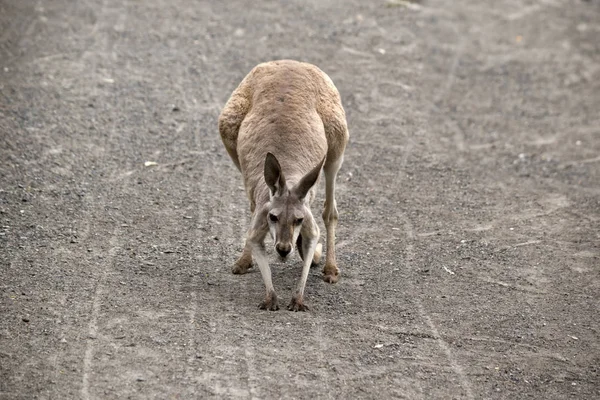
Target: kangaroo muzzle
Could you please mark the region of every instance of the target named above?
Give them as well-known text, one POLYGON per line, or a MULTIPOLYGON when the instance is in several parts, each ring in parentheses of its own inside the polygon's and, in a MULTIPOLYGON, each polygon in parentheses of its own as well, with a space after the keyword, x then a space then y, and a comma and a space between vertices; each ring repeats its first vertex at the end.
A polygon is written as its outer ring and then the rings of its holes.
POLYGON ((278 254, 283 258, 287 257, 292 251, 293 248, 291 244, 287 244, 277 243, 275 247, 278 254))

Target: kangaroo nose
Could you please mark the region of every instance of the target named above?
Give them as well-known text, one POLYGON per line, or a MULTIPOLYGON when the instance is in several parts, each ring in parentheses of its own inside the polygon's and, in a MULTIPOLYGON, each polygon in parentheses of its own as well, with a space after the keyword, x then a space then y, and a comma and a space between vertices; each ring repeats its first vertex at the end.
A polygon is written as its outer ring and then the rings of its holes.
POLYGON ((291 251, 291 246, 287 245, 277 244, 276 246, 276 250, 281 257, 286 257, 291 251))

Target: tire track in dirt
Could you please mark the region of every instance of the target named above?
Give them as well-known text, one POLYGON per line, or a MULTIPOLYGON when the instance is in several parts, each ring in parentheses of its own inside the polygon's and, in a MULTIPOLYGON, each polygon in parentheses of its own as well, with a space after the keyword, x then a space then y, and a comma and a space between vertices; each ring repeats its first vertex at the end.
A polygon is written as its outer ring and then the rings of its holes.
MULTIPOLYGON (((208 319, 211 330, 209 337, 211 355, 217 365, 212 372, 204 374, 201 381, 204 386, 211 388, 211 392, 219 396, 246 396, 253 392, 252 377, 247 380, 245 387, 237 377, 241 373, 239 361, 244 359, 245 371, 249 376, 250 368, 245 357, 246 350, 233 344, 230 336, 234 331, 232 323, 234 319, 224 298, 233 296, 234 302, 240 301, 244 298, 236 294, 231 284, 232 278, 224 275, 230 274, 230 267, 236 255, 230 253, 233 241, 238 239, 234 233, 240 225, 237 219, 237 212, 231 213, 235 208, 227 204, 223 197, 217 204, 211 204, 212 195, 216 189, 225 194, 237 193, 237 179, 214 179, 222 174, 212 165, 206 168, 207 173, 201 187, 210 188, 209 195, 203 199, 198 211, 198 221, 205 221, 210 230, 210 234, 218 238, 218 246, 212 247, 218 254, 213 254, 208 267, 217 269, 215 278, 220 282, 212 292, 203 294, 204 305, 199 314, 208 319)), ((248 278, 247 274, 238 278, 248 278)))
MULTIPOLYGON (((97 323, 100 310, 100 299, 103 294, 108 265, 112 264, 114 258, 116 253, 117 235, 117 231, 115 228, 109 241, 108 259, 103 264, 102 270, 97 278, 95 287, 91 302, 92 303, 87 335, 84 355, 83 356, 83 365, 81 379, 81 387, 80 391, 82 399, 90 400, 90 376, 92 372, 95 347, 93 341, 97 339, 98 333, 97 323)), ((94 57, 93 65, 91 69, 92 76, 96 77, 97 71, 97 65, 94 57)), ((100 14, 103 16, 106 5, 104 0, 100 3, 100 14)), ((98 90, 94 84, 92 87, 92 94, 95 98, 98 90)), ((106 49, 107 45, 106 41, 100 46, 106 49)), ((94 26, 95 31, 99 24, 97 20, 94 26)), ((114 133, 114 127, 109 137, 114 133)))
MULTIPOLYGON (((91 218, 87 215, 94 208, 89 192, 82 195, 84 202, 75 204, 68 202, 68 196, 58 205, 54 204, 55 208, 67 208, 69 212, 68 221, 71 246, 54 238, 50 239, 50 246, 46 244, 42 247, 50 247, 51 253, 47 256, 52 260, 57 260, 55 264, 47 267, 54 270, 57 277, 62 276, 66 278, 59 286, 52 280, 45 282, 39 282, 39 295, 55 291, 58 300, 50 301, 49 309, 53 310, 56 302, 61 301, 64 307, 73 297, 77 298, 82 294, 78 289, 81 285, 71 286, 73 277, 78 277, 89 265, 91 256, 83 250, 84 244, 89 244, 92 240, 91 218), (61 286, 65 288, 61 291, 56 290, 61 286)), ((73 355, 60 344, 54 349, 54 353, 49 358, 51 362, 51 367, 47 374, 53 384, 65 380, 64 374, 65 370, 76 371, 72 364, 73 355)), ((78 303, 73 305, 67 310, 52 316, 57 319, 56 323, 60 325, 56 329, 62 343, 68 343, 67 339, 72 340, 72 335, 79 336, 77 318, 80 307, 78 303)), ((59 140, 55 140, 59 143, 58 152, 51 150, 44 152, 42 156, 27 164, 28 169, 32 171, 43 170, 42 174, 46 174, 47 165, 57 163, 55 159, 47 160, 48 156, 59 154, 62 150, 59 140)), ((69 183, 56 188, 46 182, 40 188, 39 209, 43 205, 49 195, 58 190, 62 193, 66 190, 84 190, 69 183)), ((68 170, 73 176, 81 175, 81 166, 67 162, 68 170)), ((59 212, 50 220, 43 223, 53 226, 64 223, 59 212)), ((52 393, 58 390, 57 384, 45 388, 46 393, 52 393)), ((88 365, 91 360, 91 353, 87 349, 84 364, 88 365)), ((36 135, 33 140, 40 141, 39 147, 44 148, 44 139, 36 135)), ((95 296, 93 309, 97 311, 99 304, 99 297, 95 296)), ((33 30, 37 29, 34 24, 27 29, 28 35, 33 34, 33 30)), ((43 9, 38 1, 36 11, 41 13, 43 9)), ((95 330, 93 317, 90 326, 90 331, 95 330)), ((55 134, 53 125, 50 134, 55 134)), ((101 289, 101 285, 96 285, 96 290, 101 289)), ((96 226, 92 233, 97 233, 96 226)), ((43 115, 39 118, 43 121, 43 115)), ((35 146, 31 148, 36 151, 35 146)))
MULTIPOLYGON (((85 349, 83 357, 83 362, 80 393, 82 398, 87 400, 95 397, 89 389, 93 387, 92 380, 94 372, 94 360, 96 349, 99 343, 102 339, 101 328, 97 325, 101 315, 101 307, 103 299, 107 291, 107 277, 114 269, 117 255, 121 249, 120 244, 122 240, 121 233, 123 228, 119 227, 115 227, 106 240, 108 245, 107 255, 99 265, 100 268, 92 276, 95 282, 94 289, 90 302, 91 302, 85 349)), ((104 214, 106 207, 105 199, 112 197, 110 192, 101 201, 90 204, 90 213, 89 220, 97 222, 102 220, 101 214, 104 214)), ((129 179, 118 179, 120 183, 112 188, 111 193, 118 193, 123 191, 126 186, 130 184, 129 179)), ((110 145, 116 134, 116 128, 114 125, 110 130, 110 134, 107 140, 107 145, 110 145)), ((120 171, 115 170, 108 173, 113 181, 116 181, 115 176, 119 176, 120 171)))
MULTIPOLYGON (((197 225, 204 224, 203 228, 196 229, 196 239, 203 244, 211 240, 218 241, 218 245, 206 250, 212 254, 202 254, 208 257, 209 262, 202 262, 207 268, 215 268, 215 271, 206 271, 207 274, 214 274, 214 279, 220 282, 215 286, 210 286, 211 291, 202 293, 192 292, 193 309, 197 309, 196 320, 207 321, 209 330, 208 339, 210 356, 217 365, 212 372, 208 369, 199 376, 187 376, 194 382, 200 383, 212 395, 247 396, 253 394, 252 377, 247 380, 245 388, 240 386, 240 380, 233 378, 240 375, 239 371, 230 373, 226 370, 231 366, 237 370, 236 360, 243 359, 247 350, 230 345, 226 339, 232 330, 230 313, 222 308, 226 303, 223 299, 226 295, 236 297, 232 287, 223 294, 223 287, 231 280, 222 275, 229 273, 235 256, 229 252, 238 236, 239 230, 244 228, 244 219, 237 219, 243 213, 226 201, 227 197, 238 195, 240 182, 237 176, 225 176, 219 168, 215 157, 211 157, 202 169, 202 178, 197 184, 197 191, 203 195, 198 199, 197 214, 197 225), (220 200, 214 205, 214 193, 221 192, 220 200), (197 306, 197 302, 202 302, 202 307, 197 306)), ((186 79, 179 81, 177 85, 186 105, 196 114, 218 114, 220 107, 214 96, 212 70, 203 58, 201 62, 205 71, 203 78, 203 105, 189 101, 189 96, 185 88, 191 77, 185 72, 186 79)), ((215 120, 214 130, 202 135, 201 131, 194 132, 195 144, 207 152, 222 147, 215 120)), ((189 340, 195 343, 197 332, 192 327, 189 340)), ((253 370, 246 364, 246 374, 251 375, 253 370)), ((203 54, 211 50, 205 47, 203 54)))
POLYGON ((95 288, 91 300, 92 303, 87 333, 81 380, 81 397, 86 400, 92 398, 90 394, 90 378, 93 373, 93 361, 96 348, 95 343, 99 339, 98 335, 99 331, 98 325, 98 321, 102 299, 105 293, 106 278, 119 248, 117 245, 119 242, 118 228, 116 228, 112 234, 109 243, 108 256, 102 264, 101 272, 97 273, 95 288))
MULTIPOLYGON (((91 301, 91 310, 89 318, 81 378, 81 384, 80 395, 85 400, 96 398, 90 390, 93 386, 94 360, 96 351, 102 336, 98 323, 101 316, 101 305, 107 289, 107 276, 113 270, 117 255, 120 249, 121 235, 122 228, 115 227, 109 237, 107 256, 101 264, 94 277, 96 282, 91 301)), ((104 55, 110 52, 114 58, 118 57, 113 50, 119 41, 111 41, 105 32, 98 41, 94 35, 103 27, 107 28, 113 25, 107 5, 107 0, 102 0, 98 7, 87 2, 83 3, 91 10, 97 7, 97 18, 91 30, 90 37, 94 37, 94 45, 87 49, 88 54, 94 55, 90 58, 91 65, 91 75, 95 81, 99 81, 98 64, 98 55, 104 55)), ((114 193, 121 193, 131 182, 127 179, 131 174, 124 174, 118 170, 113 170, 108 173, 109 179, 118 184, 112 187, 114 193)), ((93 203, 94 210, 90 213, 95 217, 90 216, 90 220, 99 221, 106 208, 106 198, 113 198, 108 194, 102 197, 102 201, 93 203)), ((109 126, 109 133, 104 144, 104 148, 110 148, 118 133, 116 120, 109 126)), ((119 13, 114 26, 127 23, 129 15, 125 6, 123 11, 119 13)), ((101 165, 110 165, 109 151, 105 151, 101 165)), ((93 84, 91 88, 92 98, 97 98, 98 92, 98 86, 93 84)), ((79 4, 75 3, 71 7, 76 8, 79 4)))
MULTIPOLYGON (((68 278, 63 285, 71 284, 71 275, 80 276, 90 265, 90 248, 85 252, 84 246, 94 242, 93 234, 97 235, 100 228, 96 225, 92 231, 91 226, 96 220, 92 215, 103 213, 104 202, 95 202, 94 197, 96 190, 92 186, 83 196, 83 203, 77 204, 75 210, 70 208, 74 206, 65 202, 64 206, 70 211, 69 220, 69 230, 72 237, 70 246, 59 243, 57 247, 49 246, 52 250, 51 259, 58 259, 56 273, 60 275, 67 274, 68 278), (68 272, 63 270, 62 264, 68 262, 68 272)), ((94 346, 93 341, 98 331, 97 320, 103 292, 106 269, 99 274, 90 274, 92 280, 97 280, 96 284, 89 285, 93 288, 93 294, 90 301, 92 311, 87 333, 78 333, 86 329, 78 325, 78 316, 80 303, 74 304, 56 316, 59 324, 62 338, 61 343, 68 343, 67 336, 71 341, 73 335, 86 337, 82 355, 83 367, 83 374, 78 377, 82 383, 81 393, 84 398, 89 398, 88 384, 91 372, 94 353, 94 346)), ((74 355, 65 349, 63 345, 58 345, 51 357, 52 367, 48 374, 52 378, 51 382, 57 383, 65 380, 64 371, 74 372, 78 370, 74 365, 74 355)), ((57 161, 47 159, 49 155, 59 154, 62 150, 61 141, 56 139, 55 143, 59 143, 58 152, 46 151, 43 156, 28 164, 30 169, 42 168, 57 161)), ((63 291, 57 293, 58 297, 68 300, 83 295, 78 288, 88 286, 84 283, 75 287, 66 286, 63 291)), ((68 170, 73 176, 80 176, 85 175, 78 165, 67 162, 68 170)), ((111 246, 108 262, 110 264, 115 253, 116 229, 113 235, 109 234, 111 246)), ((59 189, 42 187, 51 193, 57 190, 81 190, 69 183, 65 184, 59 189)), ((45 389, 49 394, 60 390, 59 385, 52 385, 45 389)), ((47 224, 61 224, 60 213, 47 224)), ((45 291, 51 292, 57 288, 53 287, 51 282, 46 282, 45 291)), ((91 92, 96 93, 96 86, 92 84, 91 92)), ((72 5, 69 12, 73 12, 77 5, 72 5)), ((95 62, 92 68, 92 75, 95 75, 95 62)), ((45 143, 40 141, 40 147, 44 148, 45 143)), ((90 293, 84 291, 83 296, 85 297, 90 293)), ((43 140, 39 137, 35 136, 35 140, 43 140)), ((41 8, 38 3, 36 10, 41 8)))
MULTIPOLYGON (((474 399, 474 397, 471 385, 465 374, 463 369, 451 350, 447 342, 441 337, 437 328, 430 316, 427 313, 418 296, 413 298, 413 300, 422 319, 425 321, 438 345, 445 355, 452 369, 458 377, 461 386, 467 399, 474 399)), ((407 241, 410 242, 406 245, 407 259, 404 261, 410 270, 411 260, 415 259, 414 247, 413 243, 415 239, 414 230, 412 224, 408 218, 405 218, 405 230, 407 241)))

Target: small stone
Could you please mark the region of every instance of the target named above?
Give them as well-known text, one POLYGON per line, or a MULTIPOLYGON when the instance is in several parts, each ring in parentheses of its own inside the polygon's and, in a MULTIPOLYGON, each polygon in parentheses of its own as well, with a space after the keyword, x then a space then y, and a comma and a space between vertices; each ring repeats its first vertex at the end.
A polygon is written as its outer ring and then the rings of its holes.
POLYGON ((30 321, 31 320, 27 317, 23 317, 22 320, 24 322, 29 323, 30 321))

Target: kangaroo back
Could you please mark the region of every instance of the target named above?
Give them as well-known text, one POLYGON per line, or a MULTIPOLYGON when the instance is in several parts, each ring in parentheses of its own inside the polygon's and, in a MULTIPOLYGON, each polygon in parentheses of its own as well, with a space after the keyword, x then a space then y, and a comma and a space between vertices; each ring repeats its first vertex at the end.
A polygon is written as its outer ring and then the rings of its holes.
POLYGON ((327 153, 327 141, 322 121, 316 110, 319 94, 317 82, 323 80, 319 73, 303 64, 294 62, 278 62, 259 65, 252 73, 250 82, 251 96, 251 107, 240 127, 237 143, 237 151, 243 176, 251 199, 255 199, 257 186, 262 182, 263 166, 266 154, 270 152, 281 160, 286 160, 282 165, 282 170, 288 181, 296 181, 321 161, 327 153))

